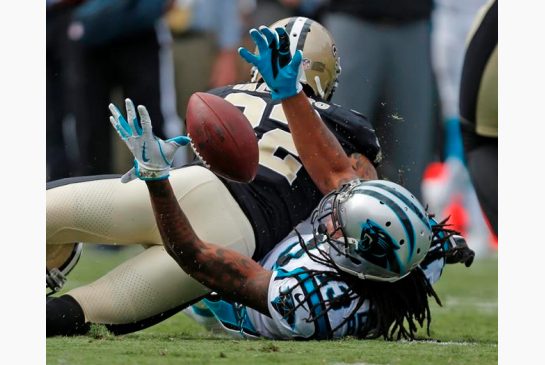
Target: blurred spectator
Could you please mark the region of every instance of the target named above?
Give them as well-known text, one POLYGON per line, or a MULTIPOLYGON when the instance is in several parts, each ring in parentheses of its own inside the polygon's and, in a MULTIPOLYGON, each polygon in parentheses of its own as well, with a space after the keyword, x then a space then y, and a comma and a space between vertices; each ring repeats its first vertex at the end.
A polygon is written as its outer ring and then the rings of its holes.
POLYGON ((318 11, 324 0, 254 0, 255 8, 252 14, 252 18, 250 28, 265 25, 270 25, 281 19, 294 16, 304 16, 319 21, 318 11))
POLYGON ((492 252, 491 246, 495 241, 486 223, 466 166, 459 121, 459 105, 460 83, 463 62, 467 41, 467 36, 478 9, 486 1, 482 0, 436 0, 432 17, 432 61, 435 72, 441 104, 443 141, 444 141, 443 162, 429 165, 422 186, 424 199, 430 204, 430 210, 439 215, 446 216, 450 215, 453 228, 463 233, 468 243, 476 252, 477 257, 492 252))
POLYGON ((444 122, 452 118, 459 119, 459 109, 458 104, 460 83, 463 61, 467 40, 467 36, 478 9, 484 4, 486 0, 435 0, 432 16, 432 31, 431 35, 432 45, 432 63, 435 71, 441 104, 441 108, 444 122))
POLYGON ((46 143, 47 180, 62 178, 71 174, 63 130, 63 122, 68 112, 65 72, 68 68, 66 53, 68 46, 67 29, 73 7, 76 2, 72 1, 63 1, 47 0, 46 25, 46 143))
MULTIPOLYGON (((170 4, 171 0, 102 0, 62 1, 48 2, 47 14, 48 44, 48 109, 52 108, 47 120, 49 151, 53 152, 48 158, 48 165, 58 165, 58 161, 63 161, 54 153, 68 145, 74 146, 70 156, 75 158, 69 175, 89 175, 115 172, 111 164, 112 159, 111 128, 108 122, 108 105, 112 98, 112 91, 120 88, 123 95, 132 98, 135 103, 146 105, 154 120, 155 133, 163 138, 168 136, 167 130, 180 129, 181 122, 176 112, 170 33, 161 18, 170 4), (75 121, 75 141, 59 143, 62 138, 59 133, 69 120, 75 121)), ((57 167, 48 166, 52 172, 47 179, 60 178, 57 167)))
POLYGON ((384 178, 404 185, 420 198, 420 185, 425 167, 434 157, 434 80, 432 71, 430 51, 430 23, 433 0, 336 0, 328 2, 323 21, 336 40, 339 53, 343 55, 341 62, 342 71, 333 101, 354 109, 369 117, 375 127, 383 148, 384 162, 379 171, 384 178))
POLYGON ((498 235, 498 98, 498 1, 490 1, 481 9, 476 17, 464 58, 460 90, 460 114, 468 169, 480 202, 483 209, 495 234, 498 235))
POLYGON ((177 104, 180 115, 185 115, 187 101, 194 92, 235 83, 240 80, 238 71, 240 63, 237 50, 241 43, 242 23, 238 0, 217 0, 213 1, 201 0, 175 0, 172 7, 167 14, 166 18, 174 37, 174 56, 177 93, 177 104), (186 56, 191 53, 191 57, 186 56))

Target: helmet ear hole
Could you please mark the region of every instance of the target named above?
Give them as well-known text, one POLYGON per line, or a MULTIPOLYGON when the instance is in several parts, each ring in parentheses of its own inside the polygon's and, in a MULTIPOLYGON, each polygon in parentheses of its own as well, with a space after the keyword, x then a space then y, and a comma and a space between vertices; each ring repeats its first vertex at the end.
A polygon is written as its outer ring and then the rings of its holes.
POLYGON ((326 234, 327 232, 327 227, 324 223, 320 223, 317 230, 319 234, 326 234))

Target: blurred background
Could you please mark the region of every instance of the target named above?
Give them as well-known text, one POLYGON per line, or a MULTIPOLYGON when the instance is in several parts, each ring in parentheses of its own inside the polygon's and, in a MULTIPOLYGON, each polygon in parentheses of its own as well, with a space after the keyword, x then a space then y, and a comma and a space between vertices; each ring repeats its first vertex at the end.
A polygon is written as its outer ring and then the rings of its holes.
MULTIPOLYGON (((132 159, 108 122, 110 101, 121 107, 126 96, 147 107, 153 120, 155 134, 162 138, 169 138, 183 133, 186 103, 193 92, 249 81, 250 67, 236 54, 239 45, 254 49, 247 30, 262 25, 269 25, 280 19, 292 16, 305 16, 321 22, 333 34, 341 61, 342 73, 332 102, 360 112, 368 117, 375 127, 383 148, 383 163, 379 171, 384 178, 400 183, 410 189, 440 217, 449 216, 457 229, 466 235, 469 244, 480 256, 495 252, 497 245, 497 235, 483 214, 467 169, 460 129, 459 92, 466 47, 474 22, 486 0, 119 0, 47 0, 46 43, 46 108, 47 181, 76 176, 125 173, 132 165, 132 159)), ((182 148, 174 163, 180 166, 194 157, 182 148)))

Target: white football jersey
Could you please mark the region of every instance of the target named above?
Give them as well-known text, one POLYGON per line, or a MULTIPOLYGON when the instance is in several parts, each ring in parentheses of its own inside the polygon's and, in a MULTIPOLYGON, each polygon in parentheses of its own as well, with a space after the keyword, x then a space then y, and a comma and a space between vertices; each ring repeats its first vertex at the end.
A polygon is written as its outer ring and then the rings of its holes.
MULTIPOLYGON (((349 335, 355 335, 362 330, 367 322, 367 315, 369 310, 368 301, 364 302, 362 306, 356 312, 352 314, 358 303, 358 298, 342 305, 332 306, 328 302, 341 295, 350 289, 344 281, 332 280, 322 273, 312 274, 318 272, 334 272, 332 268, 312 260, 295 237, 283 242, 275 248, 263 263, 264 267, 273 271, 268 291, 268 306, 271 317, 262 314, 250 308, 247 309, 248 315, 257 332, 262 336, 272 338, 292 339, 296 338, 315 339, 337 338, 349 335), (345 323, 332 334, 332 330, 344 323, 345 323)), ((309 249, 310 253, 320 257, 328 250, 328 243, 323 243, 309 249)), ((312 240, 312 235, 305 235, 301 237, 306 241, 312 240)))
MULTIPOLYGON (((328 242, 317 245, 308 245, 308 254, 302 247, 297 236, 293 232, 272 250, 261 262, 263 267, 273 272, 268 290, 268 305, 270 316, 265 315, 251 308, 221 300, 217 301, 205 300, 206 305, 229 333, 242 337, 264 337, 276 339, 321 339, 338 338, 349 335, 357 336, 372 323, 368 317, 373 315, 369 310, 369 301, 365 300, 361 306, 354 312, 359 302, 359 298, 338 304, 331 304, 333 300, 349 290, 348 284, 339 280, 334 280, 322 273, 335 270, 312 259, 309 254, 323 257, 328 251, 328 242)), ((444 259, 438 259, 424 269, 426 276, 433 282, 439 279, 444 265, 444 259)), ((305 222, 297 228, 303 234, 302 238, 306 243, 313 239, 309 223, 305 222)))

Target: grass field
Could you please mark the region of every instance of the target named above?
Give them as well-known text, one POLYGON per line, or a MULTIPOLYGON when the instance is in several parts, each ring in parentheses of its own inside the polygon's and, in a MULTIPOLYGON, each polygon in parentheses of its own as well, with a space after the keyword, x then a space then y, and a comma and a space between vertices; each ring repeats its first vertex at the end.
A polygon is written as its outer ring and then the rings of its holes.
MULTIPOLYGON (((402 364, 406 365, 441 364, 498 364, 498 317, 497 294, 498 260, 494 257, 477 260, 469 270, 462 265, 449 265, 435 288, 443 303, 443 307, 432 305, 431 337, 427 337, 424 330, 420 331, 421 340, 412 342, 388 342, 381 340, 364 341, 352 339, 322 342, 300 342, 257 340, 235 340, 207 333, 204 329, 181 313, 155 326, 130 335, 114 337, 101 327, 94 327, 91 335, 68 338, 59 337, 46 339, 47 364, 284 364, 402 364)), ((135 254, 136 249, 128 248, 115 253, 99 249, 86 249, 78 265, 71 274, 66 289, 86 283, 97 277, 97 272, 105 272, 127 257, 135 254)))

